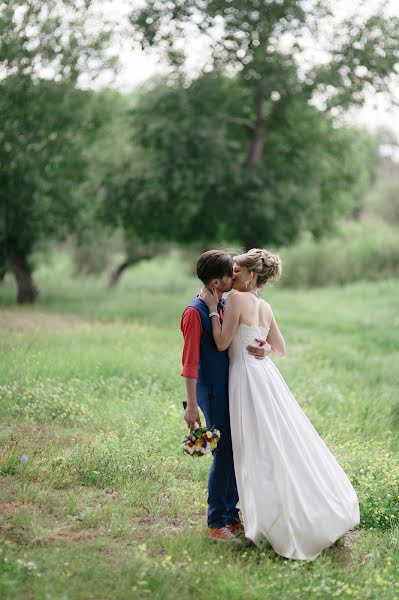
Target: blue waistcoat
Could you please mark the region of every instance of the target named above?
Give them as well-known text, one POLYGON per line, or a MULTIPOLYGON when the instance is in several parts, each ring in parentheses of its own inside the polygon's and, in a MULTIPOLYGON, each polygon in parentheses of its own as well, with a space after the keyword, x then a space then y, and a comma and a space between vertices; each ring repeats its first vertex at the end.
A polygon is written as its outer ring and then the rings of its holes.
POLYGON ((212 335, 211 319, 209 317, 209 309, 200 297, 196 297, 189 306, 194 307, 198 312, 200 316, 202 325, 202 333, 200 341, 200 355, 198 375, 198 383, 208 385, 228 386, 228 381, 229 363, 227 350, 220 352, 217 348, 212 335))

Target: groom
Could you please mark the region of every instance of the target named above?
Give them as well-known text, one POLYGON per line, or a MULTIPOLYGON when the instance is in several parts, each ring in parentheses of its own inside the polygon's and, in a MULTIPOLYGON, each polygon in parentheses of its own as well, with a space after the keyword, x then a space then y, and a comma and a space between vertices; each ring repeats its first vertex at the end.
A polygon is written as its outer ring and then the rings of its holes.
MULTIPOLYGON (((234 469, 229 413, 228 392, 228 374, 229 368, 228 351, 219 352, 214 343, 208 307, 198 295, 185 310, 181 320, 181 329, 184 339, 184 344, 182 360, 183 368, 181 374, 185 380, 187 406, 184 417, 190 431, 201 426, 198 406, 202 410, 209 428, 213 426, 220 430, 221 436, 217 449, 213 453, 213 458, 208 481, 208 494, 207 537, 217 541, 241 542, 235 534, 243 532, 243 526, 240 520, 237 505, 239 501, 234 469)), ((233 261, 230 255, 224 251, 210 250, 201 255, 197 262, 197 276, 210 290, 216 289, 219 299, 218 307, 219 319, 223 319, 225 303, 223 293, 232 290, 233 272, 233 261)), ((248 346, 247 352, 260 358, 265 358, 268 352, 262 347, 248 346)))

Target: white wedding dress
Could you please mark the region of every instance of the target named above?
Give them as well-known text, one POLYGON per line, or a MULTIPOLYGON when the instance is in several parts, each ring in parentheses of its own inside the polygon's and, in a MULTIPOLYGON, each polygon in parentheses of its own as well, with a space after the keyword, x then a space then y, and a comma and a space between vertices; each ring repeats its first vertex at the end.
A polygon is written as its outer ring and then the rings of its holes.
POLYGON ((324 548, 331 545, 347 531, 359 524, 360 519, 358 497, 347 476, 300 407, 291 393, 280 373, 270 358, 260 360, 251 356, 245 348, 250 344, 256 345, 255 338, 265 339, 269 329, 239 324, 229 350, 230 367, 229 376, 229 397, 231 430, 235 470, 241 510, 246 536, 258 546, 267 540, 277 554, 290 559, 314 560, 324 548))

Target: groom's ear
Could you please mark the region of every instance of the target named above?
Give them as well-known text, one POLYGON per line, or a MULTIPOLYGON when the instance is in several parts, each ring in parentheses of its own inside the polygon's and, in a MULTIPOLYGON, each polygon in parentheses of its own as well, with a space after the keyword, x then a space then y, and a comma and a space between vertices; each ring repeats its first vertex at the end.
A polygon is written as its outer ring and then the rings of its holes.
POLYGON ((210 289, 218 289, 219 287, 219 279, 212 279, 209 284, 210 289))

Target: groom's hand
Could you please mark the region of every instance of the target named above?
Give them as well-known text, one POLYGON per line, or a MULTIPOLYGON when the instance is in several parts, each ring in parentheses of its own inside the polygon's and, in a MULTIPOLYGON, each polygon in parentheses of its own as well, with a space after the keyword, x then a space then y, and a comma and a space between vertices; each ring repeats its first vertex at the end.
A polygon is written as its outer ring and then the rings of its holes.
POLYGON ((265 340, 255 339, 259 343, 259 347, 254 346, 250 345, 246 347, 247 351, 256 358, 258 359, 262 359, 267 358, 267 356, 271 353, 272 349, 271 345, 265 340))
POLYGON ((198 407, 193 405, 188 404, 185 410, 184 418, 190 430, 190 432, 196 429, 201 427, 201 422, 198 407))

